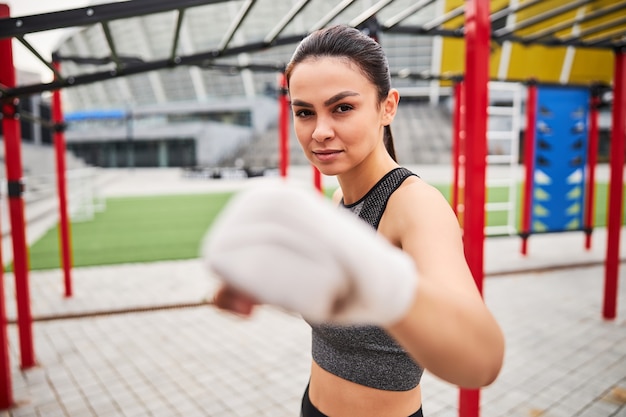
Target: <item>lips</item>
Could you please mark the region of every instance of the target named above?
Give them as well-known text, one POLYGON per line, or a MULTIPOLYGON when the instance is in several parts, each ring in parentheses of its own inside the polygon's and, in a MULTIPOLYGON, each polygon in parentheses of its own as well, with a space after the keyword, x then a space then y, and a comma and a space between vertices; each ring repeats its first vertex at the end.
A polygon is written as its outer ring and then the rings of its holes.
POLYGON ((318 160, 323 161, 329 161, 333 159, 343 151, 340 150, 324 149, 322 150, 313 150, 312 152, 318 160))
POLYGON ((325 155, 334 154, 341 152, 342 151, 336 150, 313 150, 312 152, 315 154, 321 155, 325 155))

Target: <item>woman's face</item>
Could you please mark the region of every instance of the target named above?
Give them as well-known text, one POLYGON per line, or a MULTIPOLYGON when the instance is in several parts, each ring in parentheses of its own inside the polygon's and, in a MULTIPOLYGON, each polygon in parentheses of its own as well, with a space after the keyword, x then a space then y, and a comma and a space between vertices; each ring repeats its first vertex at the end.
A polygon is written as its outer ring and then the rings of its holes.
POLYGON ((331 57, 308 58, 294 67, 289 82, 289 89, 294 118, 295 132, 307 158, 325 175, 338 175, 358 165, 376 150, 384 150, 383 139, 384 126, 391 122, 395 109, 389 115, 389 99, 379 104, 377 89, 359 70, 357 66, 346 59, 331 57))

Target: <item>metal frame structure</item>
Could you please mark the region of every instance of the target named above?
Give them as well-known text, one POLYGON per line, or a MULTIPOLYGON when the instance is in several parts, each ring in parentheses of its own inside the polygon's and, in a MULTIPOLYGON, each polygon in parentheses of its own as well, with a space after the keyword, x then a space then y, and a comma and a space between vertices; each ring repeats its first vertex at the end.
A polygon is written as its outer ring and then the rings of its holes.
MULTIPOLYGON (((325 26, 356 2, 355 0, 344 0, 319 21, 312 25, 308 32, 294 35, 282 35, 283 31, 306 7, 310 7, 316 0, 301 0, 260 40, 232 47, 231 41, 246 19, 254 10, 255 0, 245 0, 217 48, 189 55, 179 54, 178 49, 181 29, 186 14, 195 7, 228 2, 228 0, 134 0, 126 2, 104 4, 75 9, 35 15, 0 19, 0 39, 15 38, 55 74, 55 80, 49 83, 36 84, 16 87, 0 86, 0 98, 16 97, 87 84, 114 78, 179 66, 197 66, 240 70, 247 69, 273 72, 282 70, 282 63, 271 64, 263 63, 244 65, 220 64, 219 59, 262 50, 276 46, 295 44, 310 32, 325 26), (168 58, 146 61, 136 57, 120 56, 112 36, 109 22, 121 19, 150 15, 175 10, 178 14, 173 36, 173 43, 168 58), (54 54, 51 61, 46 60, 25 38, 27 34, 71 27, 84 27, 92 25, 101 25, 110 50, 110 56, 77 57, 54 54), (63 77, 55 68, 53 62, 63 60, 94 64, 115 63, 115 69, 85 74, 70 75, 63 77)), ((562 46, 612 50, 626 48, 625 23, 626 0, 622 0, 579 17, 568 18, 546 29, 541 29, 534 33, 522 35, 518 33, 565 14, 570 11, 586 5, 591 5, 598 0, 577 0, 520 21, 511 27, 490 31, 490 40, 497 43, 512 42, 527 45, 562 46), (567 36, 557 36, 558 32, 573 25, 585 23, 589 26, 577 35, 567 36), (611 16, 611 21, 592 22, 611 16), (616 30, 599 36, 595 35, 610 29, 616 30)), ((421 25, 401 24, 408 18, 422 11, 437 0, 421 0, 407 7, 400 13, 379 23, 379 31, 388 33, 463 38, 467 35, 466 19, 453 29, 447 28, 446 24, 467 14, 467 5, 462 5, 421 25)), ((536 0, 529 0, 516 6, 507 6, 488 14, 491 22, 525 11, 541 3, 536 0)), ((392 0, 379 0, 371 7, 348 22, 351 26, 359 26, 393 2, 392 0)), ((425 78, 416 74, 410 76, 425 78)))
MULTIPOLYGON (((310 32, 327 25, 355 4, 358 0, 342 0, 305 33, 285 35, 285 28, 306 8, 315 4, 315 0, 302 0, 295 3, 287 15, 260 40, 233 46, 232 41, 246 19, 253 14, 258 0, 230 0, 241 8, 217 48, 192 54, 180 54, 178 50, 181 30, 186 15, 195 7, 228 2, 227 0, 133 0, 28 16, 10 18, 8 7, 0 4, 0 92, 7 159, 7 176, 14 251, 20 349, 23 369, 35 366, 30 315, 26 243, 24 233, 24 216, 19 128, 16 102, 19 97, 183 65, 225 69, 282 72, 285 63, 253 63, 245 65, 224 64, 219 59, 235 56, 241 53, 260 51, 277 46, 295 44, 310 32), (112 35, 110 21, 159 13, 176 10, 178 14, 172 38, 173 42, 167 58, 148 61, 132 56, 121 56, 112 35), (101 25, 111 54, 107 56, 63 56, 54 53, 51 61, 46 60, 25 38, 27 34, 63 28, 101 25), (11 38, 17 39, 56 75, 52 82, 16 87, 11 45, 11 38), (85 74, 61 75, 56 63, 65 61, 95 64, 113 64, 113 68, 85 74)), ((465 182, 463 223, 467 259, 480 290, 483 284, 486 127, 490 42, 600 49, 615 51, 615 69, 608 246, 606 266, 604 318, 615 318, 619 238, 621 226, 626 100, 626 32, 623 12, 626 8, 626 0, 616 0, 585 15, 570 18, 567 13, 577 8, 599 4, 601 0, 574 0, 564 5, 524 18, 524 13, 546 1, 532 0, 490 11, 490 0, 470 0, 422 25, 408 25, 405 20, 433 4, 436 0, 419 0, 408 4, 403 11, 378 24, 379 31, 387 33, 465 38, 465 102, 472 101, 456 124, 463 127, 465 134, 463 144, 466 161, 463 177, 472 179, 465 182), (492 30, 490 25, 519 13, 522 19, 502 29, 492 30), (585 29, 574 35, 557 35, 562 29, 585 22, 585 29), (539 25, 560 18, 559 22, 547 28, 539 25)), ((0 330, 0 389, 0 407, 9 407, 12 402, 8 355, 2 349, 6 348, 5 323, 3 319, 0 330)), ((460 416, 474 417, 479 415, 479 390, 460 390, 460 416)), ((358 26, 373 18, 395 0, 379 0, 366 10, 345 21, 349 24, 358 26)), ((61 153, 63 124, 60 103, 54 100, 57 149, 61 153)), ((57 169, 59 193, 64 194, 64 161, 58 159, 57 169)), ((425 78, 420 73, 407 76, 425 78)))

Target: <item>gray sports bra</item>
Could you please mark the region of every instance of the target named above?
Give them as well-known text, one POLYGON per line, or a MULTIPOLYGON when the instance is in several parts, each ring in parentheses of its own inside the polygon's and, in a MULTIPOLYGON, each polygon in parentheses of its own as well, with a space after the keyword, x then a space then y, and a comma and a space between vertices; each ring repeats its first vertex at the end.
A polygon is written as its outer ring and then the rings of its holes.
MULTIPOLYGON (((410 390, 419 384, 423 371, 408 355, 382 328, 374 326, 340 326, 328 324, 317 325, 312 323, 312 357, 317 364, 328 372, 355 383, 383 390, 402 391, 410 390)), ((415 174, 404 168, 396 168, 388 173, 361 199, 354 204, 346 205, 341 200, 341 206, 350 210, 373 227, 377 229, 390 196, 402 183, 407 178, 415 174)))

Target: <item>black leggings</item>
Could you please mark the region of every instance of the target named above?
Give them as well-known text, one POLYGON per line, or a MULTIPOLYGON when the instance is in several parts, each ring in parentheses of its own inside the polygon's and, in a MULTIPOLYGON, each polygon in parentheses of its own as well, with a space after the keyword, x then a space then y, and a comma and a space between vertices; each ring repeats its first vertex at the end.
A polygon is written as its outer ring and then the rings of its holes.
MULTIPOLYGON (((317 409, 311 402, 309 396, 309 389, 308 384, 307 386, 302 399, 301 416, 299 417, 328 417, 317 409)), ((421 406, 418 411, 408 417, 423 417, 421 406)))

